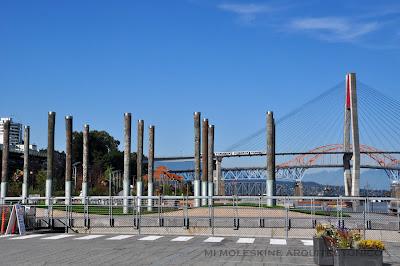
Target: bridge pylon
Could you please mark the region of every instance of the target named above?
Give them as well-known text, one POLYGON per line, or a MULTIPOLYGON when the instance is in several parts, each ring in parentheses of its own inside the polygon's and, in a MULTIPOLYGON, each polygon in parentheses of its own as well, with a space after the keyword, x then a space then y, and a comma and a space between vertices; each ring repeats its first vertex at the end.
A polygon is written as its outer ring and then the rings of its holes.
POLYGON ((343 158, 344 172, 344 180, 345 196, 359 196, 360 188, 360 144, 359 137, 358 114, 356 80, 356 73, 348 73, 346 76, 346 91, 345 108, 344 131, 344 154, 343 158), (352 165, 352 169, 350 169, 350 158, 353 162, 352 165))

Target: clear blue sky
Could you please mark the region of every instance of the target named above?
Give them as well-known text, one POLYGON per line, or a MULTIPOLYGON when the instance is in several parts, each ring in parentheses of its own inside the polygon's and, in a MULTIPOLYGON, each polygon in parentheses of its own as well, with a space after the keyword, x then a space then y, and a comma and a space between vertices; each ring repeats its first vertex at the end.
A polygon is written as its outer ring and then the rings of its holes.
POLYGON ((156 124, 156 155, 191 154, 193 150, 193 111, 200 111, 216 125, 216 149, 221 150, 264 126, 266 110, 273 110, 278 118, 317 94, 342 81, 348 71, 356 71, 359 79, 392 97, 399 98, 400 3, 396 1, 233 1, 204 0, 88 1, 11 1, 1 0, 0 5, 0 87, 1 93, 0 116, 12 116, 22 123, 31 125, 32 141, 46 147, 47 111, 57 111, 56 148, 64 150, 64 115, 74 115, 74 129, 81 129, 84 123, 89 123, 92 129, 107 130, 118 139, 122 139, 123 112, 133 112, 133 130, 137 119, 144 119, 146 124, 156 124))

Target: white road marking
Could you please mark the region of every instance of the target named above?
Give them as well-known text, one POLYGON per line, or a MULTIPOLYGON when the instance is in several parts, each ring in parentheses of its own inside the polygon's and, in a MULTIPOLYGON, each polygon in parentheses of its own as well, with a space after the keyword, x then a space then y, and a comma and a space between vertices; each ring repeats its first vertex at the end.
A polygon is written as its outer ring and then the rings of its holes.
POLYGON ((205 240, 204 241, 204 242, 217 243, 221 242, 224 238, 222 237, 210 237, 205 240))
POLYGON ((43 236, 42 234, 31 234, 29 235, 25 235, 11 238, 8 240, 20 240, 33 238, 43 236))
POLYGON ((57 235, 49 237, 42 238, 40 239, 47 240, 55 240, 62 239, 74 236, 75 235, 69 234, 60 234, 62 235, 57 235))
POLYGON ((287 243, 285 239, 270 239, 270 244, 273 245, 287 245, 287 243))
POLYGON ((255 238, 239 238, 236 243, 245 244, 253 244, 255 240, 255 238))
POLYGON ((164 236, 146 236, 148 237, 144 237, 137 240, 148 241, 153 241, 161 238, 164 236))
POLYGON ((304 244, 302 245, 309 246, 313 246, 313 240, 302 240, 300 241, 304 244))
POLYGON ((74 239, 77 240, 89 240, 105 236, 103 235, 87 235, 87 236, 76 238, 74 239))
POLYGON ((181 237, 177 237, 171 240, 171 241, 178 242, 184 242, 189 240, 193 238, 194 237, 184 236, 179 236, 181 237))
POLYGON ((133 235, 119 235, 117 236, 112 237, 105 239, 108 240, 122 240, 127 239, 135 236, 133 235))

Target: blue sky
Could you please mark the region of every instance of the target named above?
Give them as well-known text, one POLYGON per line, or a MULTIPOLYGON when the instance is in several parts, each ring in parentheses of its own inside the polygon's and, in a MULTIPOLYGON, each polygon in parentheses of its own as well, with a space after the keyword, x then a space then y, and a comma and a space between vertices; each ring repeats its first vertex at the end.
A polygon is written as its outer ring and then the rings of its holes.
POLYGON ((265 112, 272 109, 278 118, 314 96, 344 80, 346 71, 356 72, 359 79, 392 97, 399 99, 400 5, 398 1, 210 1, 191 0, 101 1, 4 1, 0 1, 0 87, 1 93, 0 116, 12 116, 22 123, 31 125, 32 142, 46 147, 47 111, 57 111, 56 148, 64 150, 64 115, 74 115, 74 129, 81 129, 84 123, 89 123, 92 129, 107 130, 118 139, 122 139, 124 112, 133 112, 133 130, 137 119, 144 119, 146 127, 150 124, 156 125, 156 155, 192 154, 193 150, 193 111, 199 111, 216 126, 216 150, 222 150, 238 140, 264 127, 265 112))

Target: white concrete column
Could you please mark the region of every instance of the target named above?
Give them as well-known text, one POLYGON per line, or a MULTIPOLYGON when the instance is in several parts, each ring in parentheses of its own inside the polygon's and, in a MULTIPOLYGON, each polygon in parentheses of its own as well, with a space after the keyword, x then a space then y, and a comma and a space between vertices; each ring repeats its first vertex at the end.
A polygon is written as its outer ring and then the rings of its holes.
POLYGON ((351 151, 351 142, 350 144, 351 136, 351 100, 350 79, 349 80, 346 75, 346 91, 345 106, 344 129, 344 154, 343 158, 344 172, 344 184, 345 196, 351 196, 351 185, 352 181, 351 172, 351 168, 350 164, 351 156, 348 155, 351 151))
POLYGON ((356 197, 359 196, 360 190, 360 146, 359 137, 358 114, 357 98, 356 81, 356 73, 351 73, 347 75, 350 85, 351 99, 351 113, 352 135, 353 156, 352 183, 351 189, 352 191, 352 196, 356 197))
MULTIPOLYGON (((267 114, 267 142, 266 140, 267 146, 267 172, 266 189, 266 193, 268 197, 276 196, 275 191, 276 193, 275 172, 275 123, 273 114, 270 110, 267 114)), ((266 200, 268 206, 272 206, 276 205, 276 200, 270 198, 266 200)))

